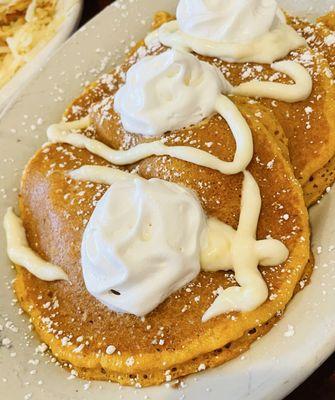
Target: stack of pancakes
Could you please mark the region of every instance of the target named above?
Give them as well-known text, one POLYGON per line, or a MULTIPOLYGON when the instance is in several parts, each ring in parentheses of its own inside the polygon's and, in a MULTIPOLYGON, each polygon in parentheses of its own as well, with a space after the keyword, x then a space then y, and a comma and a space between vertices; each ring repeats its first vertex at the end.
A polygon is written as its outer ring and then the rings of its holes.
MULTIPOLYGON (((84 378, 116 381, 122 384, 144 386, 159 384, 221 364, 239 355, 275 324, 296 292, 308 282, 313 270, 313 257, 310 252, 310 234, 307 207, 318 200, 334 179, 335 156, 335 89, 332 72, 335 60, 335 41, 324 39, 333 34, 334 15, 315 25, 292 18, 289 23, 306 37, 309 47, 292 52, 287 58, 296 60, 307 68, 313 78, 313 92, 307 100, 292 104, 266 99, 258 100, 240 97, 231 97, 250 126, 254 143, 254 156, 248 168, 259 185, 262 199, 262 206, 257 233, 259 240, 269 236, 282 241, 289 250, 289 258, 281 266, 260 268, 269 289, 269 299, 255 310, 243 313, 233 312, 221 315, 203 323, 201 317, 215 299, 218 289, 236 285, 233 272, 201 272, 195 280, 171 296, 144 318, 112 312, 87 292, 83 279, 80 260, 80 250, 83 232, 96 204, 107 189, 108 185, 71 180, 67 172, 83 165, 109 165, 106 161, 85 150, 64 144, 49 144, 38 151, 28 164, 23 175, 20 197, 20 211, 30 246, 45 259, 63 268, 69 277, 70 283, 64 281, 44 282, 17 265, 15 289, 22 306, 30 316, 38 334, 60 361, 84 378)), ((196 192, 207 215, 217 218, 236 229, 239 218, 243 174, 229 175, 167 156, 153 156, 124 168, 148 179, 155 177, 185 185, 196 192)), ((113 96, 124 81, 126 70, 148 51, 141 42, 124 63, 92 84, 70 105, 65 114, 66 120, 75 120, 90 114, 93 125, 83 133, 100 141, 115 149, 128 149, 141 142, 155 140, 126 132, 113 108, 113 96)), ((235 142, 227 123, 218 115, 214 115, 198 125, 164 134, 165 145, 186 145, 204 150, 223 160, 232 161, 235 153, 235 142)), ((291 83, 287 77, 273 71, 269 66, 250 63, 234 64, 202 57, 220 68, 233 85, 256 78, 291 83)), ((171 18, 167 13, 159 13, 154 20, 155 27, 171 18)), ((164 47, 155 49, 154 54, 164 51, 164 47)))

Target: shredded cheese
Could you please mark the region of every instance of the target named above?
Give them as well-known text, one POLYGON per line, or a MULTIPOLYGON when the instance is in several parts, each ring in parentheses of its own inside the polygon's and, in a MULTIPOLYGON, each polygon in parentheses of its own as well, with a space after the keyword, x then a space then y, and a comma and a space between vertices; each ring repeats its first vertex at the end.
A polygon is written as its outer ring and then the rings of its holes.
POLYGON ((6 84, 15 74, 21 68, 34 57, 43 46, 51 39, 60 23, 60 18, 56 18, 56 12, 57 0, 0 0, 0 88, 6 84))

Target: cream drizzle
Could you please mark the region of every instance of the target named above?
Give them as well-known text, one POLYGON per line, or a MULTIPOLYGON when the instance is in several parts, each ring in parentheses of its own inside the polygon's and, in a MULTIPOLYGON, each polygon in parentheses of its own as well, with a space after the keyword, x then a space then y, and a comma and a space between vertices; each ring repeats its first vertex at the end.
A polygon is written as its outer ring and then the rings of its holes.
POLYGON ((231 93, 235 95, 264 98, 270 98, 283 101, 290 103, 301 101, 307 99, 311 94, 313 85, 312 78, 306 69, 299 63, 291 61, 282 61, 271 64, 271 68, 287 75, 296 82, 292 85, 275 82, 253 80, 249 82, 242 83, 237 86, 232 88, 231 93))
POLYGON ((3 223, 6 235, 7 243, 7 252, 9 257, 12 262, 27 269, 31 273, 40 279, 45 281, 68 280, 67 274, 59 267, 44 260, 31 249, 28 243, 22 221, 14 212, 10 206, 6 212, 3 223))
POLYGON ((184 33, 179 30, 177 21, 172 21, 164 24, 146 37, 145 42, 148 47, 153 46, 158 42, 166 46, 180 50, 191 52, 207 56, 220 58, 226 61, 231 62, 243 63, 249 61, 270 64, 274 70, 288 75, 296 82, 292 85, 284 84, 276 82, 263 82, 255 80, 250 82, 243 83, 236 87, 230 86, 229 93, 238 95, 262 98, 270 98, 283 101, 290 103, 305 100, 310 96, 312 89, 312 79, 307 70, 300 64, 294 61, 288 60, 273 63, 273 61, 284 57, 291 51, 307 45, 305 40, 297 34, 295 30, 288 25, 283 23, 279 25, 273 30, 256 39, 251 43, 220 43, 192 37, 184 33), (286 41, 290 37, 291 41, 286 41))
POLYGON ((239 173, 245 169, 252 159, 253 153, 253 144, 251 131, 248 125, 233 102, 223 96, 219 96, 216 105, 216 111, 220 113, 226 120, 231 130, 236 142, 236 153, 232 162, 223 161, 203 150, 187 146, 166 146, 160 141, 156 141, 140 144, 128 150, 114 150, 102 143, 96 140, 77 133, 71 133, 71 129, 80 127, 87 128, 90 122, 86 116, 84 119, 73 122, 56 124, 50 126, 47 130, 47 135, 49 140, 54 143, 66 143, 80 148, 84 148, 93 153, 116 165, 125 165, 134 163, 151 156, 161 156, 165 155, 196 164, 205 167, 217 170, 222 173, 227 175, 239 173))
MULTIPOLYGON (((202 319, 204 322, 220 314, 232 311, 240 311, 245 312, 255 309, 267 299, 268 295, 267 285, 258 269, 258 265, 267 266, 275 266, 285 261, 289 253, 285 245, 278 240, 270 238, 262 240, 256 240, 256 234, 261 205, 261 199, 259 187, 249 171, 244 171, 244 177, 242 192, 240 218, 237 230, 215 218, 208 218, 206 227, 202 234, 200 258, 201 268, 206 271, 231 270, 235 271, 235 279, 240 286, 234 286, 222 291, 211 306, 205 313, 202 319)), ((120 180, 140 178, 137 174, 132 174, 109 167, 91 166, 86 165, 68 173, 74 179, 99 183, 112 184, 120 180)))
POLYGON ((207 271, 228 270, 232 269, 235 274, 235 279, 240 286, 232 286, 222 291, 202 317, 203 322, 223 313, 234 311, 248 312, 256 308, 266 301, 268 294, 268 289, 266 283, 258 269, 258 265, 275 266, 285 261, 289 253, 285 245, 279 241, 274 239, 256 240, 256 234, 261 205, 261 198, 259 188, 255 180, 248 171, 244 171, 240 217, 238 227, 236 231, 231 227, 215 219, 210 219, 208 225, 209 229, 202 254, 202 268, 207 271), (216 239, 218 234, 224 238, 223 245, 216 239))
POLYGON ((110 185, 116 182, 126 180, 137 178, 138 179, 142 179, 139 175, 120 170, 118 168, 114 168, 102 166, 89 165, 85 165, 75 170, 71 170, 68 174, 70 178, 81 181, 88 181, 92 182, 105 184, 110 185))
POLYGON ((147 47, 154 47, 158 42, 168 47, 190 52, 192 51, 203 56, 216 57, 228 62, 235 62, 240 63, 251 62, 264 63, 269 64, 284 57, 291 51, 306 46, 305 40, 290 26, 283 23, 278 25, 275 29, 248 43, 236 43, 216 42, 191 36, 182 32, 179 28, 178 22, 175 20, 164 24, 156 30, 148 34, 144 41, 147 47))

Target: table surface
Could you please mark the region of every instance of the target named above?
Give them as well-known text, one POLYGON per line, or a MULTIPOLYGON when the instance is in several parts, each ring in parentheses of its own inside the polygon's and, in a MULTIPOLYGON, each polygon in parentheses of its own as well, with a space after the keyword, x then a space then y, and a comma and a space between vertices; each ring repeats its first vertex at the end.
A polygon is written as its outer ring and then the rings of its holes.
MULTIPOLYGON (((329 359, 302 384, 293 392, 288 396, 285 400, 335 400, 335 352, 329 359)), ((81 24, 86 22, 100 11, 106 6, 112 2, 112 0, 85 0, 85 2, 81 24)))

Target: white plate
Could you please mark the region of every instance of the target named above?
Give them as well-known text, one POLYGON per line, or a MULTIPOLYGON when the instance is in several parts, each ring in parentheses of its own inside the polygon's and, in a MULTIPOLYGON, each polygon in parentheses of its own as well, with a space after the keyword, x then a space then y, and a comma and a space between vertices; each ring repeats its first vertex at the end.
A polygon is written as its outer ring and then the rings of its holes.
MULTIPOLYGON (((49 358, 34 355, 34 349, 40 343, 35 335, 28 330, 28 318, 18 314, 17 305, 11 306, 13 295, 8 287, 15 274, 9 269, 9 263, 5 255, 4 236, 0 228, 0 263, 1 267, 0 288, 0 325, 7 325, 0 334, 1 338, 8 337, 12 340, 12 349, 0 347, 0 399, 22 400, 27 395, 32 394, 32 399, 68 400, 141 399, 175 400, 184 398, 192 400, 213 399, 227 400, 250 399, 263 399, 270 400, 281 399, 313 372, 335 349, 335 253, 330 246, 335 245, 335 193, 331 192, 311 212, 314 242, 314 249, 321 245, 323 251, 316 258, 317 266, 310 285, 293 299, 285 315, 278 325, 241 357, 222 366, 185 379, 186 388, 174 389, 163 386, 144 389, 120 388, 115 383, 93 382, 86 391, 85 382, 78 379, 67 380, 69 374, 51 363, 44 364, 49 358), (13 332, 8 321, 12 321, 18 329, 17 333, 13 332), (42 359, 38 365, 33 364, 35 359, 42 359), (290 337, 283 333, 295 331, 290 337), (24 338, 25 333, 29 338, 29 344, 24 338)), ((125 44, 142 37, 147 30, 152 14, 161 9, 172 10, 176 1, 166 0, 134 0, 115 4, 108 8, 71 38, 49 62, 45 69, 22 91, 18 100, 8 111, 0 123, 0 218, 2 219, 5 208, 17 201, 15 189, 19 184, 20 175, 24 165, 38 147, 46 140, 45 129, 48 124, 59 120, 66 104, 82 91, 81 83, 94 79, 100 70, 105 70, 124 56, 125 44)), ((296 11, 306 10, 306 4, 315 6, 307 13, 325 12, 334 1, 297 1, 287 0, 288 6, 294 6, 296 11)))
POLYGON ((18 93, 29 81, 32 77, 38 73, 41 68, 45 65, 50 57, 61 44, 72 34, 80 20, 83 1, 81 0, 58 0, 56 15, 64 18, 64 20, 58 28, 55 34, 51 39, 34 58, 19 70, 14 76, 0 91, 0 115, 4 113, 5 109, 9 107, 16 97, 18 93))

